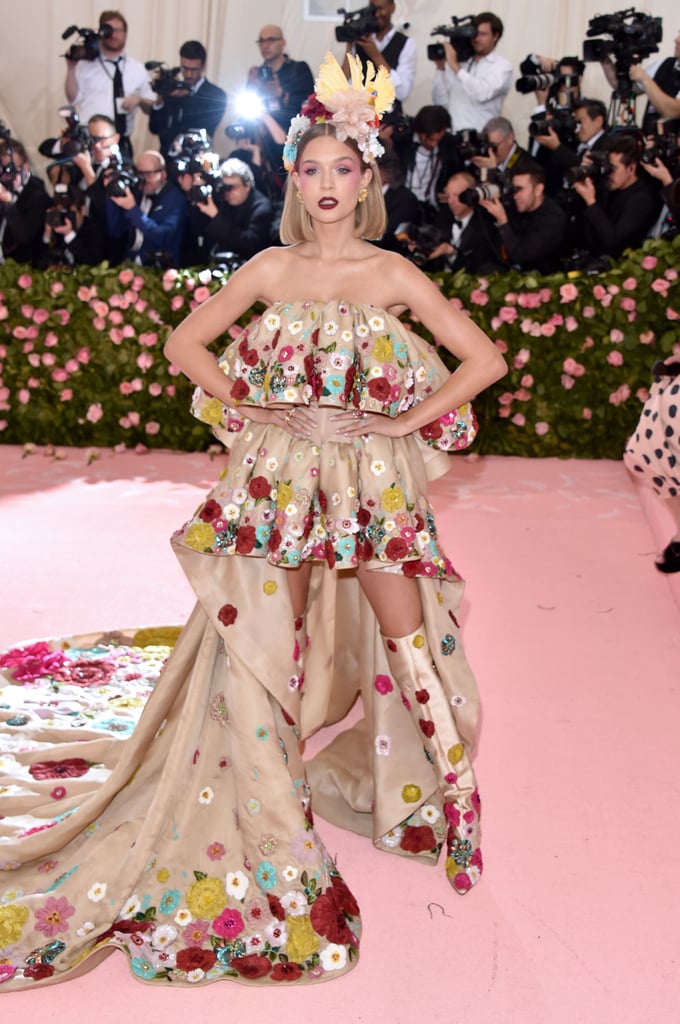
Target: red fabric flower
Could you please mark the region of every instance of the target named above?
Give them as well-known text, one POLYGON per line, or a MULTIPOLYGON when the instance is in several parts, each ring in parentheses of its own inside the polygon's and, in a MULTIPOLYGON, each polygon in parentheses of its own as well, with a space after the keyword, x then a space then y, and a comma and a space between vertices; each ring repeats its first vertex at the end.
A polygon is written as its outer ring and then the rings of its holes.
POLYGON ((402 568, 403 575, 409 578, 412 578, 422 574, 422 560, 412 560, 403 563, 402 568))
POLYGON ((31 978, 34 980, 41 980, 50 977, 54 974, 54 968, 53 964, 39 963, 27 965, 24 969, 24 976, 31 978))
POLYGON ((421 437, 426 440, 435 440, 439 438, 443 435, 443 430, 439 420, 435 420, 423 426, 420 430, 421 437))
POLYGON ((370 396, 384 404, 389 400, 391 389, 389 381, 384 377, 374 377, 369 380, 367 387, 370 396))
MULTIPOLYGON (((278 897, 270 893, 266 893, 270 911, 277 920, 284 920, 286 915, 283 907, 278 897)), ((291 720, 288 724, 293 724, 291 720)))
POLYGON ((425 704, 429 702, 430 698, 429 692, 426 689, 416 690, 415 695, 416 699, 419 704, 425 704))
POLYGON ((359 906, 353 894, 342 878, 334 875, 331 880, 333 889, 341 904, 347 914, 353 917, 359 916, 360 911, 359 906))
POLYGON ((199 947, 189 947, 178 952, 176 960, 178 969, 186 973, 199 969, 207 972, 215 963, 217 959, 215 952, 211 949, 202 949, 199 947))
POLYGON ((327 937, 330 942, 345 944, 349 942, 355 942, 355 938, 347 923, 344 910, 341 901, 335 891, 331 889, 320 895, 312 905, 310 913, 310 920, 315 931, 319 934, 327 937))
POLYGON ((415 528, 416 532, 422 531, 424 527, 424 519, 420 514, 416 513, 415 518, 415 528))
POLYGON ((357 521, 360 526, 365 527, 369 525, 371 518, 370 512, 366 509, 360 508, 357 513, 357 521))
POLYGON ((237 553, 245 555, 250 553, 254 549, 256 541, 256 532, 254 526, 244 526, 239 528, 236 540, 236 549, 237 553))
POLYGON ((401 849, 414 854, 434 850, 437 845, 433 831, 430 826, 407 826, 404 831, 400 844, 401 849))
POLYGON ((259 475, 251 478, 249 485, 249 493, 254 499, 269 497, 271 489, 269 481, 263 476, 259 475))
POLYGON ((59 679, 77 686, 89 686, 102 685, 108 682, 116 667, 111 663, 94 659, 81 659, 66 662, 59 671, 59 679))
POLYGON ((231 626, 236 620, 238 615, 238 611, 232 604, 224 604, 218 613, 218 618, 221 623, 226 626, 231 626))
POLYGON ((268 550, 271 552, 275 552, 280 547, 282 539, 281 533, 278 529, 274 529, 270 535, 267 544, 268 550))
POLYGON ((271 973, 272 979, 276 981, 293 981, 298 979, 302 974, 302 969, 297 963, 289 962, 281 962, 275 965, 271 973))
POLYGON ((221 515, 222 511, 220 504, 213 499, 209 499, 205 504, 202 510, 200 511, 199 516, 204 522, 210 522, 221 515))
POLYGON ((237 380, 234 384, 230 392, 231 397, 237 402, 244 400, 248 395, 250 391, 249 385, 244 380, 237 380))
POLYGON ((420 718, 419 723, 421 730, 426 737, 430 738, 434 735, 435 729, 434 722, 421 719, 420 718))
POLYGON ((71 758, 60 761, 50 761, 40 762, 30 765, 29 772, 34 779, 74 778, 79 777, 88 772, 91 766, 89 762, 81 758, 71 758))
POLYGON ((389 561, 397 562, 403 560, 408 555, 409 549, 408 545, 404 539, 400 537, 390 539, 387 544, 385 549, 385 553, 389 561))
POLYGON ((272 965, 267 957, 256 954, 252 954, 241 957, 235 957, 231 959, 230 966, 241 976, 250 979, 257 979, 265 976, 270 973, 272 965))
POLYGON ((247 349, 243 358, 245 364, 252 367, 257 365, 259 358, 257 351, 254 349, 247 349))

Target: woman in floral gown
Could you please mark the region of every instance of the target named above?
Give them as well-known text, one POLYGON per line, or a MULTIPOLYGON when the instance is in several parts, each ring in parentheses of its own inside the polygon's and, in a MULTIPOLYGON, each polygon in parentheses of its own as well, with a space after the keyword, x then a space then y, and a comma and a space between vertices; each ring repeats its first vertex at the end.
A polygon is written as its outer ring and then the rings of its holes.
MULTIPOLYGON (((172 542, 199 599, 133 735, 123 743, 58 741, 48 756, 105 767, 99 784, 84 782, 58 819, 37 782, 0 825, 0 865, 8 878, 0 914, 0 981, 11 991, 60 980, 115 947, 127 950, 135 976, 157 983, 196 984, 227 978, 261 985, 339 977, 357 962, 360 910, 315 829, 312 811, 371 837, 377 848, 433 862, 445 846, 445 871, 455 891, 466 893, 480 877, 479 801, 471 763, 477 728, 478 694, 461 646, 456 615, 463 584, 441 546, 426 492, 429 456, 467 445, 473 432, 468 402, 505 371, 496 347, 411 264, 366 242, 384 231, 382 191, 374 168, 379 118, 394 97, 389 78, 380 72, 364 83, 357 65, 349 86, 330 56, 317 78, 316 95, 290 127, 285 154, 291 166, 280 233, 289 246, 263 251, 235 273, 219 293, 189 316, 167 341, 167 357, 197 384, 195 412, 225 440, 230 458, 219 482, 172 542), (310 763, 303 762, 300 743, 326 723, 341 720, 361 693, 365 717, 310 763), (430 347, 396 319, 407 307, 460 362, 451 375, 430 347), (267 308, 217 360, 208 346, 258 301, 267 308)), ((16 759, 18 773, 37 758, 30 747, 16 759)))

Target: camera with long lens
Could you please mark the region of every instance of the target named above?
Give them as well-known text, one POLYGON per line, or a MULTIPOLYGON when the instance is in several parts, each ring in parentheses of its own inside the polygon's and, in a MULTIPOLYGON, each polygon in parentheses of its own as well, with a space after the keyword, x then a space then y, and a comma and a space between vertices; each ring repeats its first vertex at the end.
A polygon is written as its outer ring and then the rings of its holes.
POLYGON ((493 169, 489 169, 486 180, 468 188, 461 192, 458 200, 465 205, 473 208, 479 205, 484 199, 499 199, 503 202, 507 202, 512 196, 515 191, 508 173, 493 169))
POLYGON ((100 55, 100 41, 110 38, 113 33, 112 25, 104 24, 97 30, 86 28, 80 28, 75 25, 69 26, 62 34, 61 38, 65 40, 78 33, 78 40, 72 44, 63 56, 72 61, 95 61, 100 55))
POLYGON ((265 104, 263 98, 257 90, 250 88, 242 91, 235 97, 235 108, 240 117, 239 121, 226 127, 224 132, 231 140, 241 140, 245 139, 253 143, 257 141, 259 125, 262 115, 265 111, 265 104))
POLYGON ((65 158, 70 158, 88 150, 91 144, 91 140, 88 130, 81 122, 78 114, 72 105, 66 105, 59 108, 57 112, 66 121, 66 125, 62 133, 59 146, 60 155, 65 158))
POLYGON ((57 182, 54 186, 53 206, 47 210, 45 217, 45 223, 52 227, 63 227, 67 225, 74 226, 76 201, 74 192, 69 184, 57 182))
POLYGON ((587 62, 599 62, 607 58, 614 57, 616 63, 617 91, 620 96, 624 96, 632 92, 633 86, 629 76, 629 70, 632 65, 640 62, 659 50, 658 44, 662 41, 662 18, 638 12, 633 7, 608 15, 597 15, 589 21, 586 39, 583 44, 583 59, 587 62))
POLYGON ((428 262, 437 246, 448 239, 447 233, 435 224, 417 224, 410 222, 406 222, 399 225, 394 233, 396 239, 404 245, 404 255, 417 266, 422 267, 428 262))
POLYGON ((521 94, 526 94, 537 91, 549 90, 549 96, 554 97, 560 105, 572 105, 569 99, 578 88, 580 84, 579 80, 584 70, 584 63, 578 57, 565 57, 558 61, 553 72, 543 72, 538 58, 534 54, 530 54, 520 65, 521 76, 515 81, 515 90, 521 94))
POLYGON ((162 61, 145 61, 144 68, 152 73, 150 84, 153 90, 158 96, 165 98, 178 91, 184 93, 190 92, 191 88, 184 80, 178 77, 181 71, 180 66, 166 67, 162 61))
POLYGON ((114 163, 112 173, 107 171, 107 179, 104 185, 104 193, 111 198, 122 198, 128 189, 138 200, 143 191, 142 180, 131 165, 124 163, 119 151, 115 152, 118 147, 111 147, 114 163))
MULTIPOLYGON (((451 16, 452 25, 441 25, 436 27, 431 31, 430 36, 441 35, 445 36, 456 51, 459 61, 464 62, 472 58, 474 54, 472 42, 479 32, 474 22, 474 16, 470 15, 460 18, 451 16)), ((428 59, 432 61, 445 60, 445 51, 442 43, 428 44, 427 53, 428 59)))
POLYGON ((565 172, 565 179, 571 187, 578 182, 583 182, 590 179, 596 182, 605 179, 612 169, 608 152, 597 150, 591 150, 589 154, 589 160, 575 166, 567 168, 565 172))
POLYGON ((680 119, 661 119, 656 123, 654 132, 647 136, 647 142, 640 158, 641 163, 650 165, 659 160, 675 175, 680 171, 680 119))
POLYGON ((556 133, 561 143, 571 145, 576 142, 578 123, 570 109, 556 106, 549 106, 550 117, 543 114, 533 115, 528 126, 529 134, 532 138, 549 135, 551 130, 556 133))
POLYGON ((474 129, 464 129, 452 134, 460 156, 463 161, 467 164, 474 156, 489 156, 489 148, 488 141, 485 134, 474 129))
POLYGON ((392 139, 395 140, 409 139, 413 133, 413 124, 414 118, 407 116, 403 112, 392 110, 384 115, 381 122, 381 127, 392 127, 392 139))
POLYGON ((356 11, 349 12, 344 8, 339 8, 337 13, 343 16, 343 24, 336 27, 335 32, 336 41, 353 43, 364 37, 380 30, 380 23, 376 16, 376 9, 372 3, 356 11))

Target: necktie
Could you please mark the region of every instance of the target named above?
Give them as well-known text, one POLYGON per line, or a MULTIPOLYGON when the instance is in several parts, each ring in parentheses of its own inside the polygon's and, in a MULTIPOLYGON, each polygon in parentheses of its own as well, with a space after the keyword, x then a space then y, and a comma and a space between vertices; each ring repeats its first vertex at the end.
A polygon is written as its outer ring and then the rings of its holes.
POLYGON ((116 130, 122 137, 127 135, 127 118, 124 111, 119 111, 119 105, 117 101, 125 96, 124 90, 122 74, 120 63, 122 58, 118 58, 109 62, 115 65, 115 70, 113 78, 114 116, 116 130))

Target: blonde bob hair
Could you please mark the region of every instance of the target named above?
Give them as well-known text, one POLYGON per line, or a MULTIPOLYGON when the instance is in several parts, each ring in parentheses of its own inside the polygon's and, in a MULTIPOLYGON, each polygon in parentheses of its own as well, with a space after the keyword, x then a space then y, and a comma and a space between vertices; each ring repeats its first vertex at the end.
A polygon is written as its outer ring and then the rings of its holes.
MULTIPOLYGON (((356 204, 354 236, 373 240, 383 238, 387 223, 387 217, 380 178, 376 167, 371 167, 372 175, 367 187, 368 194, 365 202, 356 204)), ((297 199, 295 186, 290 173, 286 183, 283 208, 279 231, 280 238, 283 244, 291 244, 314 240, 313 222, 305 207, 297 199)), ((321 122, 312 126, 300 139, 295 166, 297 171, 305 148, 313 139, 323 136, 335 136, 335 127, 327 122, 321 122)), ((368 165, 363 160, 362 154, 353 140, 348 138, 344 142, 359 158, 364 170, 368 165)))

